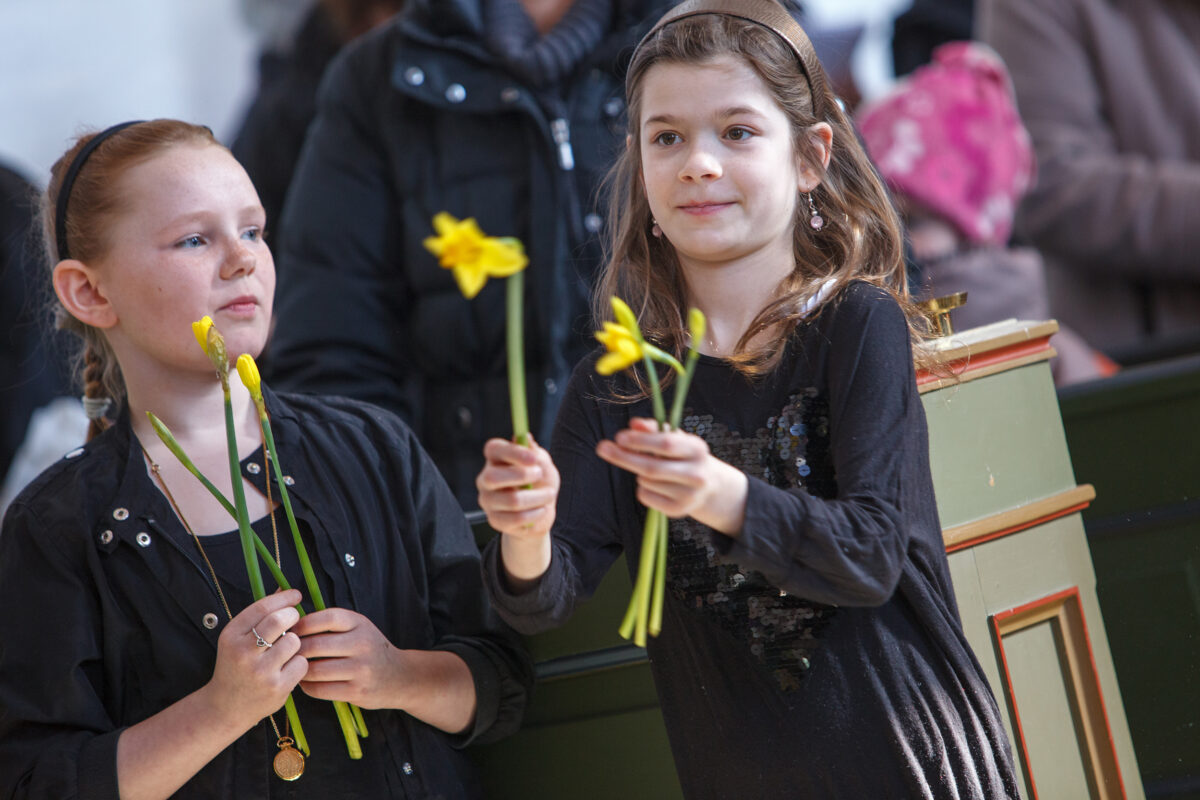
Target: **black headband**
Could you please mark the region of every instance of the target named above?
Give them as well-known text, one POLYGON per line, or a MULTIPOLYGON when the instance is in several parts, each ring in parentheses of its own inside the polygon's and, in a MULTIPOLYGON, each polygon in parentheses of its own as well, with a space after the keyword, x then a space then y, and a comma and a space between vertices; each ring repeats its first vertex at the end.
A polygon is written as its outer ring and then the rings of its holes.
MULTIPOLYGON (((686 0, 665 13, 646 34, 635 49, 635 54, 657 33, 665 26, 684 18, 704 14, 724 15, 748 21, 769 29, 785 42, 796 56, 810 89, 814 111, 822 100, 817 90, 819 85, 823 86, 824 76, 818 65, 810 64, 810 60, 815 52, 807 35, 802 28, 776 0, 686 0)), ((627 84, 627 95, 630 88, 627 84)))
POLYGON ((56 243, 58 258, 64 260, 70 257, 67 244, 66 213, 71 192, 76 178, 89 157, 99 145, 109 137, 123 129, 145 120, 133 120, 114 125, 93 136, 76 155, 68 168, 58 192, 56 205, 55 222, 56 243))

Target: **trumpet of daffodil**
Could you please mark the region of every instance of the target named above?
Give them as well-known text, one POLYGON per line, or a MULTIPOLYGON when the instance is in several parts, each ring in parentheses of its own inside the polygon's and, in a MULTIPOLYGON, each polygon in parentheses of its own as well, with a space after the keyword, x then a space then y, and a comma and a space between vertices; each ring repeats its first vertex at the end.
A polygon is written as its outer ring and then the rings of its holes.
POLYGON ((643 359, 643 350, 638 338, 625 326, 617 323, 606 321, 603 330, 595 333, 596 339, 602 343, 607 351, 597 362, 595 369, 601 375, 608 376, 627 368, 643 359))
POLYGON ((461 291, 467 299, 473 299, 483 287, 489 277, 508 277, 524 269, 529 261, 519 240, 486 236, 473 218, 459 220, 445 212, 439 212, 432 220, 437 235, 424 239, 424 246, 439 259, 439 264, 444 268, 451 269, 461 291))
POLYGON ((261 377, 255 361, 250 354, 241 354, 236 361, 236 368, 242 382, 249 392, 261 415, 263 411, 263 398, 261 388, 261 377))

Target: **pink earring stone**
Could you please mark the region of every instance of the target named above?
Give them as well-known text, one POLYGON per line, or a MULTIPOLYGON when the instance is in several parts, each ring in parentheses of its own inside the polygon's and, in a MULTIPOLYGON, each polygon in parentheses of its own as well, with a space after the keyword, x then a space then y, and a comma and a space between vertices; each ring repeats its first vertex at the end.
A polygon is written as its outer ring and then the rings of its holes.
POLYGON ((819 214, 813 214, 810 219, 810 226, 815 230, 820 231, 824 226, 824 220, 819 214))

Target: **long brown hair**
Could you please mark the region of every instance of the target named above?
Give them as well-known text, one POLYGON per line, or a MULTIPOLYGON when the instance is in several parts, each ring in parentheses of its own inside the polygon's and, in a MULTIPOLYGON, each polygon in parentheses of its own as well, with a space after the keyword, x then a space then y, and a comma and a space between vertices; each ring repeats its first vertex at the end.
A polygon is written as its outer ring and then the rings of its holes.
MULTIPOLYGON (((112 244, 109 233, 113 221, 127 209, 119 190, 119 179, 126 171, 177 144, 219 145, 209 128, 175 120, 159 119, 135 124, 111 134, 87 157, 70 188, 65 224, 67 248, 71 257, 86 263, 101 259, 109 252, 112 244)), ((51 290, 51 313, 55 327, 75 333, 79 340, 75 371, 87 399, 111 398, 114 404, 122 403, 125 395, 125 387, 115 355, 102 331, 85 324, 68 313, 51 290)), ((42 233, 50 270, 60 261, 56 239, 56 206, 64 178, 75 157, 98 133, 90 132, 79 137, 74 144, 52 167, 50 180, 41 202, 42 233)), ((91 422, 89 439, 105 427, 106 423, 98 419, 91 422)))
POLYGON ((767 27, 725 14, 702 14, 667 23, 649 36, 634 54, 628 73, 628 146, 609 174, 609 257, 593 299, 593 313, 597 321, 609 318, 608 298, 616 294, 632 306, 647 337, 680 356, 687 345, 685 279, 673 246, 664 238, 651 236, 651 214, 642 179, 640 131, 643 79, 650 68, 661 63, 703 64, 723 56, 736 56, 756 72, 790 121, 794 155, 823 173, 820 185, 810 194, 825 221, 824 229, 814 232, 806 222, 808 201, 798 196, 793 228, 795 268, 780 284, 776 298, 757 315, 739 341, 732 362, 739 371, 751 377, 767 374, 779 364, 786 343, 803 316, 810 318, 834 301, 849 282, 860 279, 885 289, 899 301, 909 319, 913 338, 920 338, 921 316, 912 305, 907 290, 900 224, 889 197, 839 105, 807 38, 799 45, 803 66, 791 46, 767 27), (828 168, 822 171, 819 154, 811 139, 810 128, 821 121, 831 125, 834 140, 828 168), (801 309, 830 278, 834 281, 824 300, 805 315, 801 309), (765 331, 772 331, 767 340, 751 349, 748 344, 765 331))

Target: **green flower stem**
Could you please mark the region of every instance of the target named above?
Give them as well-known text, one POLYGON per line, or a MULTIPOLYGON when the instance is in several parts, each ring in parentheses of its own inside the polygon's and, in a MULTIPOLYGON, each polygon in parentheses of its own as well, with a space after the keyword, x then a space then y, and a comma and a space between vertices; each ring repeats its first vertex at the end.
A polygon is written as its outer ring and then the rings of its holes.
POLYGON ((661 630, 664 598, 668 537, 668 521, 665 515, 659 514, 656 535, 656 547, 657 551, 655 565, 653 589, 648 627, 649 635, 657 637, 661 630))
MULTIPOLYGON (((311 562, 298 527, 278 456, 271 424, 265 408, 256 397, 261 427, 278 488, 309 595, 317 611, 325 610, 326 606, 320 589, 316 581, 311 562)), ((365 736, 365 722, 360 728, 346 701, 333 701, 335 709, 351 759, 361 759, 362 751, 358 739, 359 735, 365 736)), ((361 721, 361 710, 356 718, 361 721)))
MULTIPOLYGON (((637 583, 635 580, 634 587, 629 596, 629 606, 625 608, 625 616, 620 622, 620 626, 616 632, 620 634, 620 638, 627 639, 634 635, 634 624, 637 620, 637 605, 640 600, 641 595, 637 595, 637 583)), ((643 530, 642 536, 646 535, 643 530)))
POLYGON ((362 738, 366 738, 368 734, 367 728, 360 708, 353 704, 349 704, 354 720, 358 735, 362 738))
POLYGON ((693 348, 689 350, 686 360, 686 367, 682 370, 680 378, 674 393, 670 421, 671 430, 678 430, 681 423, 682 413, 686 397, 699 357, 699 351, 693 348))
POLYGON ((665 351, 643 340, 641 343, 643 350, 653 361, 663 364, 674 370, 681 376, 684 374, 685 369, 678 359, 665 351))
MULTIPOLYGON (((151 412, 146 413, 160 439, 190 473, 194 475, 209 492, 236 521, 237 513, 233 504, 202 474, 179 444, 167 426, 151 412)), ((289 583, 275 562, 270 552, 252 529, 255 550, 266 564, 279 589, 287 590, 291 588, 289 583)), ((305 612, 298 604, 297 609, 302 617, 305 612)))
POLYGON ((514 440, 525 446, 529 445, 529 426, 525 379, 523 337, 523 272, 517 272, 506 279, 506 319, 508 378, 514 440))
POLYGON ((654 573, 654 561, 657 554, 657 534, 660 526, 659 519, 662 513, 655 509, 648 509, 644 525, 642 545, 634 587, 624 619, 619 630, 620 635, 627 639, 631 637, 638 646, 645 647, 648 627, 652 577, 654 573))
POLYGON ((292 697, 290 693, 285 703, 285 709, 287 717, 290 723, 294 740, 298 748, 303 752, 306 757, 311 755, 309 747, 292 697))
MULTIPOLYGON (((249 517, 240 469, 230 390, 227 377, 222 376, 222 385, 224 397, 224 411, 231 480, 241 545, 254 600, 258 601, 265 596, 265 590, 253 540, 257 538, 250 527, 249 517)), ((285 706, 296 744, 306 756, 311 754, 292 698, 289 693, 285 706)))
POLYGON ((254 534, 250 526, 244 488, 242 483, 229 386, 227 380, 223 382, 225 419, 230 472, 240 539, 244 558, 254 600, 260 600, 266 595, 253 541, 254 534))
POLYGON ((325 610, 326 605, 319 587, 316 581, 314 572, 296 521, 277 453, 271 425, 269 419, 264 412, 260 411, 260 422, 281 499, 292 535, 298 558, 311 601, 317 611, 325 610))

